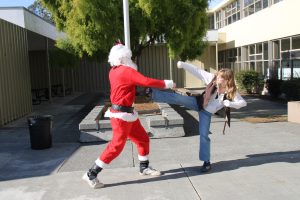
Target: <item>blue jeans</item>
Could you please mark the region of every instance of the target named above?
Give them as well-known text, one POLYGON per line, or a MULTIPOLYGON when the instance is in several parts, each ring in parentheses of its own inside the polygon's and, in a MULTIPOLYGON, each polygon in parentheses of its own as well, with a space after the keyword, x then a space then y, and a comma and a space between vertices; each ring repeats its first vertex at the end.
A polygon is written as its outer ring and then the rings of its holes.
POLYGON ((203 161, 209 161, 210 159, 210 139, 208 135, 209 133, 210 126, 211 120, 211 116, 212 114, 205 110, 200 111, 197 102, 196 98, 192 96, 186 96, 173 92, 157 90, 158 89, 152 89, 152 97, 153 101, 158 102, 180 105, 190 109, 193 110, 197 111, 199 114, 199 126, 200 142, 199 155, 199 159, 203 161))

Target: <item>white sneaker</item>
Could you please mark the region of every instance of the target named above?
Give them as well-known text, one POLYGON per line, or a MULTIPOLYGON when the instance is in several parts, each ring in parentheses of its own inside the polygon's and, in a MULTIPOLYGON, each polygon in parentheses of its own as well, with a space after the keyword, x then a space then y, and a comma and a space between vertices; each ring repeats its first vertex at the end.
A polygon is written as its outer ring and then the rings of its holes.
POLYGON ((155 169, 153 169, 153 168, 149 166, 149 167, 143 170, 143 172, 140 172, 140 175, 156 176, 161 176, 162 175, 161 171, 159 171, 155 169))
POLYGON ((98 178, 96 178, 92 180, 90 180, 87 174, 88 173, 85 173, 82 178, 84 180, 89 184, 89 186, 93 188, 93 189, 97 189, 102 187, 105 185, 99 181, 98 178))

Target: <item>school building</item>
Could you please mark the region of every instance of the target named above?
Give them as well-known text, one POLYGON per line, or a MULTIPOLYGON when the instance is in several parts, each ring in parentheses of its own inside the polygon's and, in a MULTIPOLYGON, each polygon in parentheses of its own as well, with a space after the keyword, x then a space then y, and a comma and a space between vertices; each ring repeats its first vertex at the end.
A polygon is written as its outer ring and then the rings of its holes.
MULTIPOLYGON (((228 67, 232 69, 236 72, 243 70, 255 70, 259 72, 267 78, 289 79, 293 74, 293 77, 300 77, 300 11, 299 13, 300 4, 300 0, 224 0, 218 5, 208 11, 209 19, 209 30, 207 34, 207 40, 209 45, 204 54, 196 61, 191 62, 202 68, 212 72, 224 67, 228 67)), ((195 78, 186 72, 185 83, 186 87, 193 87, 197 84, 202 84, 195 78)))

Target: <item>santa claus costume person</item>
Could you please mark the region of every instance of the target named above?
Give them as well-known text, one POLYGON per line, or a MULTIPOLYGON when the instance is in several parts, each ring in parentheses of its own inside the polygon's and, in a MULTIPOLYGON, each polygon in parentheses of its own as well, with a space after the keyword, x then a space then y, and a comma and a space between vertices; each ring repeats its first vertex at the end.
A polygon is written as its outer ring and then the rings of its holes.
POLYGON ((110 98, 112 105, 110 109, 105 113, 105 117, 109 117, 112 126, 113 134, 112 140, 107 145, 105 149, 96 160, 93 166, 86 172, 82 178, 93 188, 100 188, 105 185, 99 181, 97 177, 98 173, 104 168, 121 153, 128 137, 137 146, 138 154, 138 158, 140 162, 140 175, 160 176, 161 172, 149 166, 149 137, 138 118, 138 114, 132 106, 135 100, 136 86, 149 87, 153 87, 163 89, 170 89, 175 87, 175 83, 171 80, 159 80, 146 77, 137 71, 137 66, 131 59, 132 54, 131 50, 121 44, 117 44, 111 48, 108 60, 112 68, 109 73, 109 77, 111 89, 110 98))

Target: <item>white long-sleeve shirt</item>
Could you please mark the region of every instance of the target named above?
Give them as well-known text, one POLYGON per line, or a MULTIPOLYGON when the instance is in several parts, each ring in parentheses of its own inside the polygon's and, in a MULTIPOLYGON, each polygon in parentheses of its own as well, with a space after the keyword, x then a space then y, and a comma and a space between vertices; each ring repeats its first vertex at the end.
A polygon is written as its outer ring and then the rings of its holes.
MULTIPOLYGON (((178 68, 182 68, 184 69, 199 79, 203 81, 206 85, 210 83, 214 77, 215 75, 204 70, 202 70, 191 64, 179 61, 178 64, 178 68)), ((209 101, 207 106, 204 109, 209 112, 213 114, 224 107, 224 94, 219 94, 217 98, 216 99, 217 94, 217 90, 211 97, 209 101)), ((237 91, 233 100, 229 102, 229 107, 233 108, 238 109, 247 105, 246 101, 244 100, 238 92, 237 91)))

